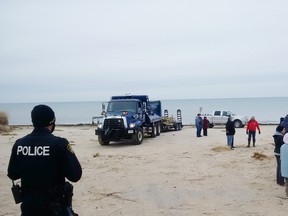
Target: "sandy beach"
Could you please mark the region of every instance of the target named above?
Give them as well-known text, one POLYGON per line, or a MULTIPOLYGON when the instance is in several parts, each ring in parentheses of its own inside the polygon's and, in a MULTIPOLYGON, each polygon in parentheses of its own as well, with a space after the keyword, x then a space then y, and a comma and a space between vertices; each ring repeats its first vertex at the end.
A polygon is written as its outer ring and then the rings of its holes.
MULTIPOLYGON (((141 145, 133 145, 127 142, 102 146, 98 143, 94 125, 85 125, 81 126, 57 126, 54 134, 68 139, 81 163, 83 170, 83 175, 80 181, 74 184, 73 209, 81 216, 114 216, 118 215, 133 216, 181 216, 202 215, 225 216, 237 215, 242 216, 287 215, 288 202, 285 198, 284 187, 276 185, 276 162, 273 151, 274 149, 272 136, 276 127, 275 125, 260 126, 262 133, 257 135, 256 147, 247 148, 247 136, 244 128, 236 129, 235 142, 236 150, 230 150, 226 145, 226 137, 224 127, 216 127, 208 130, 208 137, 197 138, 195 128, 191 126, 186 126, 180 131, 174 131, 166 132, 155 138, 146 137, 141 145), (257 158, 253 157, 256 152, 266 157, 257 158)), ((11 182, 7 175, 7 168, 12 146, 17 139, 33 131, 31 126, 16 126, 9 132, 2 132, 0 136, 0 159, 1 163, 0 172, 0 216, 11 216, 20 215, 20 205, 15 205, 11 192, 11 182)))

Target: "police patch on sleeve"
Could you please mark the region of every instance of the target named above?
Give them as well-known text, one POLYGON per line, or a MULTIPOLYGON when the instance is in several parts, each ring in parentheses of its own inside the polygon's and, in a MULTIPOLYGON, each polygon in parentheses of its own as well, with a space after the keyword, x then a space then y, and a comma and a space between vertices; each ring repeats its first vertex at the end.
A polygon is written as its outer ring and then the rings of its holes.
POLYGON ((74 152, 71 144, 70 143, 67 145, 67 149, 73 154, 74 154, 74 152))

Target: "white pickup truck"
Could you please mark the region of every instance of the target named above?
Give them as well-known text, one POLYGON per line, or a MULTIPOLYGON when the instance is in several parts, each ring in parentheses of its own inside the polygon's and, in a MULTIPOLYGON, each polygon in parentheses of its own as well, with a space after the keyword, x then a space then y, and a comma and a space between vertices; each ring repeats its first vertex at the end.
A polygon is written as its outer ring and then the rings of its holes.
POLYGON ((233 121, 236 128, 240 128, 246 126, 244 125, 248 122, 248 118, 244 116, 233 114, 233 113, 229 111, 215 110, 212 115, 208 114, 204 115, 202 115, 202 117, 206 116, 209 121, 209 127, 211 128, 215 126, 213 125, 225 125, 227 121, 229 116, 231 116, 233 121))

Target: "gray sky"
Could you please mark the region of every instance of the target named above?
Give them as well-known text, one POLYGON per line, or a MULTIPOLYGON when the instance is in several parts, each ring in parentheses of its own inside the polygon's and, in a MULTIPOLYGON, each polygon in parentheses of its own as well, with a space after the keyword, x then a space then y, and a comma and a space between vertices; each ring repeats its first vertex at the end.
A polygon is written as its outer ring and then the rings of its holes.
POLYGON ((147 0, 143 1, 131 0, 25 0, 0 0, 0 103, 13 102, 95 101, 109 99, 111 95, 136 94, 147 94, 153 99, 218 98, 287 96, 288 70, 288 0, 282 0, 173 0, 147 0))

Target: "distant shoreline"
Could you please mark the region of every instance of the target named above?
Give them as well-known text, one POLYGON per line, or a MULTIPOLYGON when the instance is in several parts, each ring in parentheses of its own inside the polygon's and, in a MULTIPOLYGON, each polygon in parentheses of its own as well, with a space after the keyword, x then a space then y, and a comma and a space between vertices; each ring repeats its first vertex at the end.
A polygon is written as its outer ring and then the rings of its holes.
MULTIPOLYGON (((80 126, 78 127, 83 126, 95 126, 96 128, 96 124, 82 123, 76 123, 78 124, 74 123, 76 124, 56 124, 56 126, 74 127, 77 126, 75 127, 80 126)), ((8 125, 11 127, 24 127, 28 126, 29 127, 33 127, 33 125, 32 124, 26 125, 22 125, 16 124, 18 125, 8 125)), ((280 123, 263 123, 259 122, 259 125, 265 126, 268 125, 266 126, 273 125, 277 125, 280 123)), ((183 124, 183 126, 196 126, 193 124, 183 124)), ((220 127, 225 125, 215 125, 214 128, 216 127, 220 127)))

